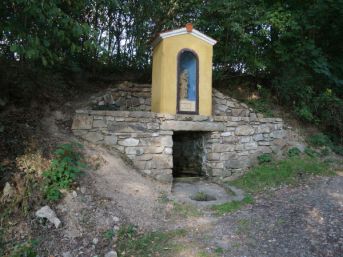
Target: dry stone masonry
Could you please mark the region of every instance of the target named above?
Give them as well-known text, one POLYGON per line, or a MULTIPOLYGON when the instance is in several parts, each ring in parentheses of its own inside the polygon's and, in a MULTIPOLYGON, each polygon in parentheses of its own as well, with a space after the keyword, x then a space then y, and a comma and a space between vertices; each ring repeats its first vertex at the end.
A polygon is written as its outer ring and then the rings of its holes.
MULTIPOLYGON (((265 118, 261 115, 255 113, 245 105, 225 96, 216 90, 214 96, 214 116, 188 115, 175 115, 138 111, 88 110, 77 110, 72 127, 74 134, 88 141, 98 144, 102 144, 117 149, 128 157, 139 171, 162 182, 171 183, 173 176, 173 168, 179 166, 174 164, 178 159, 182 147, 173 144, 180 132, 195 133, 189 137, 197 146, 201 142, 202 147, 197 147, 196 155, 201 157, 201 174, 216 179, 223 179, 241 174, 256 162, 257 157, 263 153, 272 153, 280 154, 286 145, 286 132, 281 118, 265 118), (178 152, 173 159, 173 146, 178 152)), ((144 95, 144 101, 137 97, 139 102, 146 106, 150 103, 144 95)), ((130 84, 131 98, 137 86, 130 84)), ((121 97, 127 97, 129 93, 122 94, 118 91, 112 91, 121 97)), ((112 97, 114 102, 119 98, 112 97)), ((133 108, 129 105, 128 109, 133 108)))

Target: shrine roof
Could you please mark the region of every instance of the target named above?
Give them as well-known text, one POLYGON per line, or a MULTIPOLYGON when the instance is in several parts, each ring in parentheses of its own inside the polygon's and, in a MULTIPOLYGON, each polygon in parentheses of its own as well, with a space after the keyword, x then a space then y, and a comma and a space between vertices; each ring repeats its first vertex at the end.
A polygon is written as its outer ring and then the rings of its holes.
POLYGON ((214 45, 218 42, 217 41, 201 32, 193 28, 192 24, 188 23, 184 28, 177 29, 160 33, 153 41, 152 44, 153 49, 161 40, 171 37, 187 34, 193 35, 194 36, 204 41, 213 46, 214 45))

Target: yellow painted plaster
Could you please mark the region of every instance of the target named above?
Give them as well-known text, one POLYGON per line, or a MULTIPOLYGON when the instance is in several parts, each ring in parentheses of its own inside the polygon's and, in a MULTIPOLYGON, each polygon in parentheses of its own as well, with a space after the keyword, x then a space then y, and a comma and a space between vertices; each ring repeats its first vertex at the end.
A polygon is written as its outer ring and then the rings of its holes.
POLYGON ((153 54, 152 92, 152 111, 155 112, 176 114, 177 110, 177 58, 180 51, 185 48, 193 50, 198 55, 199 61, 199 114, 208 116, 212 115, 212 63, 213 47, 206 42, 190 34, 184 34, 163 39, 154 49, 153 54))

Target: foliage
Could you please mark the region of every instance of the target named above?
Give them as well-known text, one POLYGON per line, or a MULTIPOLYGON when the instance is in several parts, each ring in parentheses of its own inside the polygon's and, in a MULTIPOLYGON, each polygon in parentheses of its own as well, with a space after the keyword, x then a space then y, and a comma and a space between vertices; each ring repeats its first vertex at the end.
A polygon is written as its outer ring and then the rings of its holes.
POLYGON ((331 175, 332 171, 330 170, 328 165, 316 159, 303 157, 305 158, 297 157, 298 156, 277 162, 268 163, 253 167, 250 171, 240 178, 234 181, 230 182, 233 185, 241 188, 251 193, 258 192, 285 184, 293 184, 297 182, 298 178, 306 174, 311 175, 311 174, 316 175, 322 174, 323 175, 331 175))
MULTIPOLYGON (((343 34, 343 0, 331 1, 325 0, 303 1, 277 1, 219 0, 211 1, 193 0, 189 1, 173 0, 148 0, 144 1, 112 0, 67 1, 61 0, 39 1, 5 0, 0 3, 0 59, 4 78, 9 77, 5 87, 10 88, 15 84, 20 84, 21 77, 29 78, 29 84, 22 84, 20 94, 29 91, 34 94, 37 81, 42 77, 23 72, 23 67, 33 67, 40 71, 50 70, 54 73, 59 70, 81 74, 85 71, 94 74, 107 74, 116 71, 142 71, 150 73, 152 52, 150 44, 160 31, 182 27, 187 22, 193 22, 195 27, 217 40, 214 52, 214 74, 217 81, 223 81, 228 84, 236 79, 248 81, 270 91, 276 100, 304 121, 316 124, 327 131, 336 135, 341 145, 343 138, 343 51, 341 41, 343 34), (8 68, 15 64, 15 68, 8 74, 8 68)), ((259 99, 249 101, 250 105, 269 116, 273 113, 267 108, 271 97, 263 97, 259 99)))
POLYGON ((319 156, 319 154, 314 150, 312 148, 306 147, 304 151, 304 153, 308 155, 310 157, 314 158, 319 156))
POLYGON ((296 147, 291 148, 289 149, 287 155, 288 153, 288 157, 295 157, 300 155, 301 153, 301 151, 296 147))
POLYGON ((185 203, 181 203, 173 202, 173 213, 178 216, 185 218, 192 217, 196 217, 201 215, 201 212, 193 205, 185 203))
POLYGON ((37 253, 35 249, 36 247, 37 242, 33 240, 19 244, 15 245, 9 256, 12 257, 36 257, 37 255, 37 253))
POLYGON ((236 211, 244 206, 244 205, 251 204, 255 201, 253 199, 249 194, 247 197, 246 195, 242 201, 233 201, 213 206, 212 209, 216 211, 216 213, 221 214, 229 213, 232 212, 236 211))
POLYGON ((327 146, 331 146, 332 143, 329 137, 326 135, 322 133, 318 133, 320 134, 317 134, 310 136, 307 138, 307 142, 311 145, 317 147, 327 146))
POLYGON ((115 231, 113 229, 110 229, 106 230, 103 234, 103 235, 105 239, 110 240, 115 236, 115 231))
POLYGON ((329 149, 330 149, 337 154, 342 155, 343 155, 343 146, 333 143, 331 139, 326 135, 322 133, 318 133, 308 137, 307 140, 307 142, 311 145, 315 147, 323 147, 323 149, 321 151, 321 155, 325 156, 329 154, 329 149))
POLYGON ((199 201, 209 201, 216 200, 216 198, 204 192, 198 191, 200 192, 198 192, 191 197, 192 200, 199 201))
POLYGON ((118 240, 116 249, 119 256, 140 256, 144 257, 161 255, 159 256, 169 256, 168 251, 172 250, 173 244, 171 241, 174 237, 181 236, 185 234, 185 230, 179 230, 164 232, 157 231, 144 234, 141 234, 131 225, 121 227, 118 233, 118 240))
POLYGON ((80 145, 74 144, 62 144, 54 153, 55 157, 51 162, 49 169, 44 172, 43 175, 44 176, 46 185, 45 190, 45 195, 48 200, 55 201, 61 198, 61 194, 60 189, 64 189, 69 188, 72 182, 74 182, 77 177, 80 173, 84 165, 81 161, 81 156, 78 150, 80 147, 80 145))
POLYGON ((272 161, 272 158, 271 154, 266 153, 264 154, 263 154, 257 157, 259 164, 268 163, 272 161))

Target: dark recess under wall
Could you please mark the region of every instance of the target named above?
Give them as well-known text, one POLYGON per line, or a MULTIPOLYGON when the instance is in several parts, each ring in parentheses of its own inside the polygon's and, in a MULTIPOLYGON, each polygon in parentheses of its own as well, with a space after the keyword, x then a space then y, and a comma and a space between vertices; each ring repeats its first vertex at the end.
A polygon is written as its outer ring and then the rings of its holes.
POLYGON ((188 177, 203 176, 206 174, 203 165, 205 156, 204 141, 206 137, 207 133, 205 132, 183 131, 175 131, 173 137, 173 177, 188 177))

